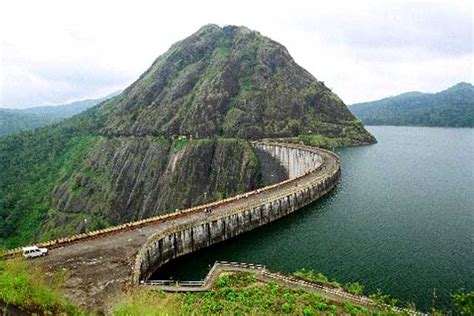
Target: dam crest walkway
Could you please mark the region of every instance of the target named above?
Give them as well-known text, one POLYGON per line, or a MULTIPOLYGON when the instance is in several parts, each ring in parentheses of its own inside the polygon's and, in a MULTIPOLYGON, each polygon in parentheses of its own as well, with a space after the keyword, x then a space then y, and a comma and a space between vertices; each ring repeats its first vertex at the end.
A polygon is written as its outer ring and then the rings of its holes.
MULTIPOLYGON (((277 143, 266 141, 260 141, 251 143, 256 149, 263 150, 279 161, 288 172, 290 178, 276 184, 220 201, 105 229, 42 243, 37 246, 49 248, 48 256, 31 261, 49 274, 59 271, 67 275, 65 282, 61 289, 74 303, 84 307, 103 307, 120 292, 131 286, 135 286, 148 279, 152 272, 170 260, 233 237, 287 215, 315 201, 333 189, 337 183, 340 173, 339 157, 331 152, 323 149, 296 144, 277 143), (210 214, 207 209, 213 209, 210 214)), ((18 254, 20 249, 9 251, 8 255, 18 254)))

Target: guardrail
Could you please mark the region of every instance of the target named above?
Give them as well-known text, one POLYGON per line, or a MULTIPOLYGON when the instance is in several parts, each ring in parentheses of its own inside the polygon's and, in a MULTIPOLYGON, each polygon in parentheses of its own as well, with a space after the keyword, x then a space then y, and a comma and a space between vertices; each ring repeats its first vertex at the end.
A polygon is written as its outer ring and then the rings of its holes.
POLYGON ((222 266, 226 266, 242 268, 249 269, 260 270, 264 270, 266 269, 266 265, 256 264, 243 263, 237 262, 221 261, 217 261, 214 263, 222 266))
POLYGON ((334 288, 325 286, 298 278, 290 277, 275 273, 272 273, 267 271, 263 271, 263 275, 270 278, 288 283, 307 287, 319 290, 329 294, 343 298, 349 299, 356 302, 360 304, 374 306, 380 306, 386 309, 395 311, 401 313, 405 313, 411 315, 417 315, 421 316, 428 315, 420 312, 404 308, 402 308, 385 304, 378 304, 373 300, 365 296, 359 295, 355 295, 351 293, 347 292, 340 288, 334 288))
POLYGON ((220 268, 225 271, 239 271, 239 269, 249 270, 253 270, 265 278, 281 282, 285 284, 307 288, 328 294, 328 295, 342 299, 346 299, 361 305, 382 308, 400 313, 416 316, 427 316, 427 314, 412 310, 384 304, 377 304, 374 300, 362 295, 357 295, 347 292, 340 288, 335 288, 326 286, 298 278, 282 275, 278 273, 269 272, 265 265, 224 261, 216 261, 208 273, 205 279, 201 281, 184 281, 162 280, 154 280, 142 281, 139 285, 158 287, 162 286, 168 289, 175 287, 174 291, 186 291, 186 289, 179 290, 179 287, 201 287, 203 291, 210 290, 211 286, 210 282, 215 276, 216 270, 220 268))
POLYGON ((197 281, 190 281, 158 280, 144 280, 140 281, 140 285, 145 286, 170 286, 183 287, 190 286, 199 287, 203 287, 207 285, 214 274, 216 269, 220 267, 225 267, 243 269, 248 269, 260 271, 264 271, 267 267, 265 265, 244 263, 223 261, 216 261, 206 276, 205 280, 197 281))

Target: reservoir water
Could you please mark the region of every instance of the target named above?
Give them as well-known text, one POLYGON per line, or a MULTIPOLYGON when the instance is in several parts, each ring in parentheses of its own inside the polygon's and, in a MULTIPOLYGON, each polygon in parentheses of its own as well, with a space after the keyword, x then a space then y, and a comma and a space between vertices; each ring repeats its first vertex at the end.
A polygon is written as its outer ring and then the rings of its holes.
POLYGON ((173 261, 155 273, 154 279, 170 278, 184 280, 195 280, 203 278, 215 260, 224 260, 265 264, 270 270, 290 272, 303 268, 315 270, 341 282, 358 281, 366 286, 366 292, 374 292, 379 289, 406 302, 414 302, 419 309, 427 310, 431 308, 434 288, 436 292, 435 304, 437 308, 447 308, 449 301, 449 293, 460 288, 474 290, 474 129, 395 127, 367 127, 378 138, 378 145, 337 149, 342 159, 342 177, 336 189, 325 198, 285 218, 223 243, 173 261))

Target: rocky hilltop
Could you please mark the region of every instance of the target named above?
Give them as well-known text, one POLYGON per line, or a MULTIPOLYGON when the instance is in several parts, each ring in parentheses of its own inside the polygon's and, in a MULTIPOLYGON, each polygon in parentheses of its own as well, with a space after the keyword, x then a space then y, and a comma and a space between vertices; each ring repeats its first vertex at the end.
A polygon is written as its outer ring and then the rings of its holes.
POLYGON ((245 27, 207 25, 191 36, 175 44, 164 54, 157 59, 150 68, 117 99, 103 131, 109 135, 189 135, 195 137, 225 136, 247 138, 282 137, 308 133, 316 133, 340 137, 356 128, 358 136, 369 142, 374 141, 364 129, 360 130, 356 120, 339 97, 295 62, 284 46, 245 27))
POLYGON ((207 25, 191 36, 175 44, 154 62, 144 74, 121 94, 61 123, 0 139, 0 244, 8 247, 91 230, 172 211, 257 188, 267 182, 262 171, 271 169, 271 159, 261 159, 247 141, 258 138, 311 136, 313 140, 337 139, 340 145, 368 144, 375 141, 339 98, 304 69, 297 65, 283 46, 245 27, 207 25))

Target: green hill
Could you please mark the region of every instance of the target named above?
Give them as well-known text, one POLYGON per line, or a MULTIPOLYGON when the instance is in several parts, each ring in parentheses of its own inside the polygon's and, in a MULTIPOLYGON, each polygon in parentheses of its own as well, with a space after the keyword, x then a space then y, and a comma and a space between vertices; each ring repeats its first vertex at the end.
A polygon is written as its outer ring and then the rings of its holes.
POLYGON ((304 69, 297 65, 282 45, 244 27, 207 25, 191 36, 175 44, 165 53, 134 83, 119 95, 60 123, 0 139, 0 243, 10 247, 36 240, 52 238, 135 220, 218 199, 258 187, 262 182, 260 164, 248 140, 262 137, 316 135, 315 139, 337 139, 349 144, 367 144, 375 141, 339 98, 304 69), (173 137, 186 134, 187 139, 173 137))
POLYGON ((393 125, 416 126, 447 127, 474 127, 474 87, 468 83, 459 83, 454 86, 446 90, 433 94, 429 93, 411 92, 392 97, 370 102, 354 104, 350 106, 350 110, 367 125, 393 125))
POLYGON ((95 99, 90 99, 73 102, 69 104, 54 106, 41 106, 24 109, 0 109, 0 137, 20 132, 20 131, 32 129, 54 123, 70 117, 98 104, 103 101, 119 94, 121 92, 116 92, 103 98, 95 99))

